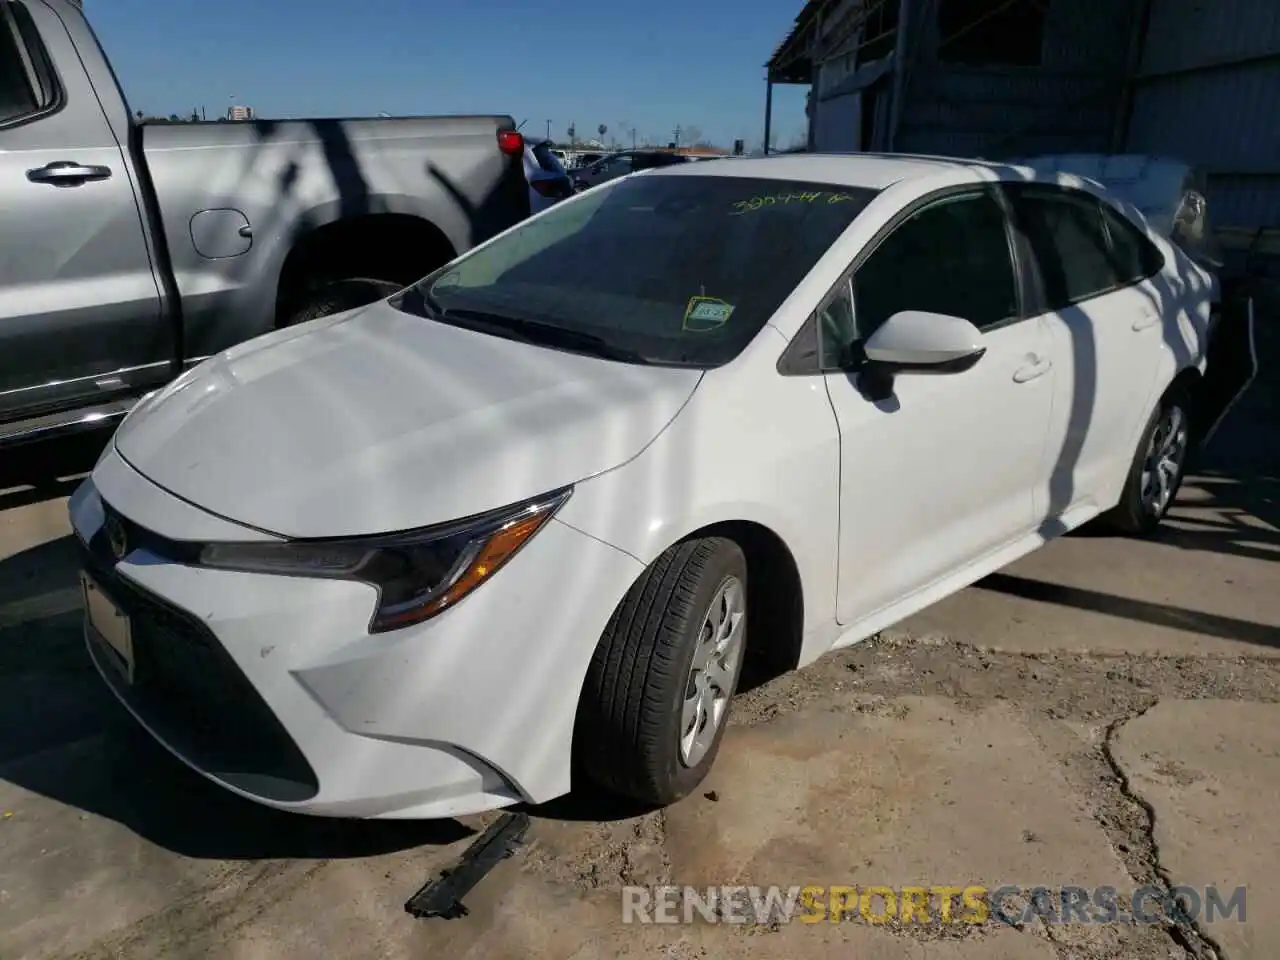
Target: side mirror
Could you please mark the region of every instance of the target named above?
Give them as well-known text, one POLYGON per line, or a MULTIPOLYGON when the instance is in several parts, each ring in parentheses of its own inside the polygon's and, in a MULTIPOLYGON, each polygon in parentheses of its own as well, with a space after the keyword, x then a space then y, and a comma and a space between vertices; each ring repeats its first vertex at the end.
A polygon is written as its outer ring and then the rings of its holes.
POLYGON ((969 321, 959 317, 922 311, 906 310, 892 315, 865 341, 864 350, 867 361, 887 372, 910 370, 941 373, 958 372, 972 367, 985 353, 981 332, 969 321))

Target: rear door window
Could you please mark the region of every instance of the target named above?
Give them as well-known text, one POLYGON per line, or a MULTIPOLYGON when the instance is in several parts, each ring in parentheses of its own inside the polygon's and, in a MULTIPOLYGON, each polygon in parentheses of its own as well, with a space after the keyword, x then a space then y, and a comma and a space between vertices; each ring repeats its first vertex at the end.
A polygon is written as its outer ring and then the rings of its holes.
POLYGON ((37 62, 23 40, 18 18, 25 15, 25 11, 12 5, 4 0, 0 0, 0 124, 20 120, 39 111, 45 96, 37 70, 37 62))
POLYGON ((1028 241, 1034 261, 1044 285, 1048 309, 1058 310, 1110 291, 1127 281, 1121 278, 1127 269, 1118 265, 1113 254, 1101 203, 1089 194, 1045 185, 1008 190, 1014 202, 1020 226, 1028 241))

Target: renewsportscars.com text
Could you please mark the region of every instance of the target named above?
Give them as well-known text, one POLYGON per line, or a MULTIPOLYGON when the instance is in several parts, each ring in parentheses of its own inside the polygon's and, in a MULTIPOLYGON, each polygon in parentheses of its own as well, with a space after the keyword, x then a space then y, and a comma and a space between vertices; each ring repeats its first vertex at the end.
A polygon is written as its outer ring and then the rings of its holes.
POLYGON ((1128 893, 1107 885, 1090 888, 1005 885, 995 887, 976 885, 886 886, 694 886, 624 887, 622 893, 622 922, 675 924, 696 922, 754 924, 838 922, 859 920, 870 923, 932 923, 978 925, 992 922, 1019 926, 1038 918, 1047 924, 1155 924, 1191 921, 1213 923, 1222 920, 1246 921, 1246 888, 1140 887, 1128 893))

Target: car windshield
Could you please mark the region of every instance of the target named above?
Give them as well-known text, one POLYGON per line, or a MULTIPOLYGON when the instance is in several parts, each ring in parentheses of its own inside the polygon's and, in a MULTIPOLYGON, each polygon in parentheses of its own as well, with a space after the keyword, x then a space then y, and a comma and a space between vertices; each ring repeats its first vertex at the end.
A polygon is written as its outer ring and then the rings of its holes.
POLYGON ((641 175, 616 182, 549 210, 427 277, 393 300, 401 310, 499 335, 629 362, 710 367, 730 362, 756 335, 790 293, 874 196, 874 191, 820 183, 724 176, 641 175))

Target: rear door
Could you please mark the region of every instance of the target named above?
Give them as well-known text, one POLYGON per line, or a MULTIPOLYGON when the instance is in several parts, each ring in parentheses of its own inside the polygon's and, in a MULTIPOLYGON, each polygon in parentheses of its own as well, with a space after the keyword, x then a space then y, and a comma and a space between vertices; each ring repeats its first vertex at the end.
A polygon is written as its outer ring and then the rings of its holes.
POLYGON ((0 237, 0 420, 39 407, 87 402, 166 376, 174 349, 174 335, 162 313, 161 298, 129 169, 64 22, 41 0, 0 0, 0 202, 6 227, 0 237))
POLYGON ((1163 267, 1163 255, 1119 214, 1088 192, 1047 184, 1017 184, 1009 187, 1020 228, 1028 241, 1044 317, 1052 338, 1051 354, 1056 372, 1054 409, 1049 431, 1044 470, 1050 484, 1037 500, 1043 519, 1054 519, 1076 508, 1106 508, 1134 453, 1138 433, 1150 412, 1148 407, 1161 356, 1164 332, 1163 315, 1172 307, 1148 280, 1163 267))

